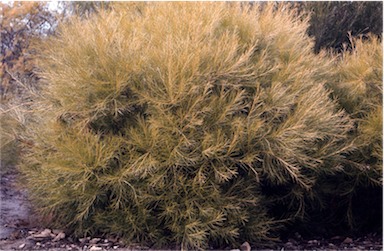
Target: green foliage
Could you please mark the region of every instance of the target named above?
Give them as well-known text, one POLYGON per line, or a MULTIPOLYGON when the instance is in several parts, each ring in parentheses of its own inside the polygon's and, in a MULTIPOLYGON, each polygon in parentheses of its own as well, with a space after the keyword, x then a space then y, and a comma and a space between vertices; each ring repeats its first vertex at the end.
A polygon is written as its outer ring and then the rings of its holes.
POLYGON ((322 49, 327 48, 333 48, 340 52, 343 50, 343 44, 348 44, 349 49, 353 47, 350 43, 348 35, 356 36, 371 33, 381 37, 383 30, 383 3, 379 1, 367 2, 362 1, 348 2, 329 1, 327 2, 304 2, 298 5, 300 8, 310 13, 310 25, 307 33, 315 38, 315 51, 318 52, 322 49))
POLYGON ((345 142, 352 123, 329 97, 330 93, 325 89, 323 80, 332 64, 324 55, 313 55, 312 41, 306 34, 307 24, 287 10, 266 5, 262 11, 242 5, 223 3, 169 3, 131 4, 123 3, 85 19, 74 18, 60 28, 57 36, 43 43, 39 63, 40 75, 45 81, 42 98, 35 100, 35 125, 25 132, 34 145, 26 147, 22 169, 33 199, 42 214, 52 218, 51 224, 57 227, 66 227, 77 235, 113 233, 128 240, 161 246, 173 244, 183 248, 205 248, 212 246, 234 245, 246 240, 256 244, 267 240, 277 223, 268 213, 268 208, 276 203, 277 197, 285 202, 285 206, 291 204, 289 218, 301 212, 306 193, 310 193, 320 174, 335 172, 335 167, 350 148, 345 142))

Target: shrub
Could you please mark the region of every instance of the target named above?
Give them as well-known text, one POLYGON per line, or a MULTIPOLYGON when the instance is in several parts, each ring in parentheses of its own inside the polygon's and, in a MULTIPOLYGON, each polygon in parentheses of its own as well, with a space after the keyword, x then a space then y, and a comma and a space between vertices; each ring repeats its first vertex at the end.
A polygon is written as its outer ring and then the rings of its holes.
POLYGON ((330 88, 334 90, 334 95, 342 108, 346 110, 354 120, 355 126, 353 133, 354 142, 358 149, 351 155, 349 159, 357 163, 363 164, 366 169, 371 169, 377 171, 381 177, 382 167, 382 95, 383 91, 382 84, 383 66, 382 61, 383 57, 382 44, 376 36, 368 36, 368 40, 364 42, 363 38, 355 39, 351 39, 354 50, 350 53, 345 51, 336 69, 336 81, 330 84, 330 88))
POLYGON ((351 127, 350 121, 330 98, 322 80, 332 65, 323 55, 313 55, 311 39, 306 36, 307 24, 287 10, 266 6, 262 11, 245 5, 222 3, 152 3, 148 4, 121 4, 109 11, 102 11, 86 20, 75 18, 60 27, 58 35, 42 44, 39 74, 45 81, 42 99, 35 102, 35 126, 26 131, 34 143, 32 147, 26 148, 22 168, 34 202, 42 214, 50 217, 52 226, 66 228, 77 235, 114 233, 127 241, 161 245, 179 245, 183 248, 206 248, 212 246, 234 245, 246 240, 255 243, 267 240, 278 223, 268 212, 276 197, 292 204, 290 217, 300 211, 305 193, 309 193, 319 174, 332 172, 346 150, 344 142, 351 127))
POLYGON ((347 160, 344 164, 344 170, 333 177, 327 177, 319 184, 319 189, 329 189, 326 193, 334 201, 338 201, 338 205, 332 204, 333 213, 328 214, 343 220, 354 230, 377 231, 381 228, 382 208, 382 95, 383 58, 382 44, 376 36, 370 35, 364 38, 351 38, 352 52, 344 51, 334 70, 333 80, 329 84, 329 88, 333 90, 333 96, 339 103, 340 107, 349 113, 354 123, 354 128, 351 132, 350 139, 356 149, 346 156, 347 160))
POLYGON ((18 142, 15 138, 14 132, 10 131, 9 132, 9 128, 13 128, 15 132, 18 124, 17 122, 13 120, 13 117, 9 116, 8 113, 0 114, 0 133, 1 137, 0 138, 0 174, 2 175, 8 172, 13 167, 17 164, 19 152, 18 151, 18 142))
MULTIPOLYGON (((310 194, 305 199, 306 210, 304 216, 296 221, 289 231, 298 231, 312 235, 332 236, 369 233, 382 231, 382 100, 382 45, 377 36, 369 35, 363 38, 351 38, 352 50, 345 48, 342 54, 338 54, 333 69, 327 72, 327 88, 332 91, 331 96, 338 103, 340 108, 348 113, 354 125, 344 145, 350 144, 353 150, 344 153, 345 159, 340 161, 338 170, 334 173, 325 173, 319 176, 310 194)), ((279 204, 280 208, 285 204, 279 204)))

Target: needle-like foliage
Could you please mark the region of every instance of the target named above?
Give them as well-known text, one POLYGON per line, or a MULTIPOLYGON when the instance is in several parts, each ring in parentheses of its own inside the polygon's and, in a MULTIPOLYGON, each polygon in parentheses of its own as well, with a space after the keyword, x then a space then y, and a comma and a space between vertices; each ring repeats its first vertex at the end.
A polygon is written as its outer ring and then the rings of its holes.
POLYGON ((319 190, 326 191, 327 196, 333 201, 329 206, 333 212, 329 214, 340 219, 345 217, 345 221, 351 228, 370 231, 381 227, 382 207, 382 130, 382 126, 383 64, 382 42, 374 35, 358 38, 351 38, 352 52, 344 51, 333 72, 333 77, 328 86, 333 90, 333 95, 343 109, 348 112, 354 123, 354 128, 351 132, 349 140, 354 146, 355 150, 348 154, 342 170, 332 177, 328 176, 319 183, 319 190))
POLYGON ((323 82, 324 74, 333 64, 323 56, 312 54, 313 41, 306 35, 307 24, 282 7, 264 6, 263 10, 245 5, 224 3, 162 3, 132 4, 124 3, 86 19, 75 18, 60 27, 58 35, 43 44, 39 64, 41 77, 45 79, 43 96, 35 109, 37 117, 35 127, 28 132, 34 144, 25 155, 23 169, 32 197, 42 214, 51 216, 52 224, 72 230, 78 235, 113 233, 130 241, 164 246, 173 244, 183 248, 206 248, 213 246, 234 245, 246 240, 256 244, 268 240, 270 231, 278 223, 268 215, 268 208, 279 192, 284 202, 292 202, 291 212, 301 212, 304 195, 310 192, 320 173, 332 172, 347 148, 344 142, 351 125, 348 118, 329 97, 323 82))
POLYGON ((340 104, 351 116, 355 120, 356 126, 356 143, 360 148, 362 159, 355 159, 359 162, 368 161, 371 167, 381 172, 382 170, 382 101, 383 85, 382 87, 383 66, 382 62, 383 58, 382 44, 376 36, 370 36, 367 41, 360 39, 351 39, 354 49, 351 53, 345 52, 337 68, 337 73, 338 78, 336 83, 332 85, 340 104))

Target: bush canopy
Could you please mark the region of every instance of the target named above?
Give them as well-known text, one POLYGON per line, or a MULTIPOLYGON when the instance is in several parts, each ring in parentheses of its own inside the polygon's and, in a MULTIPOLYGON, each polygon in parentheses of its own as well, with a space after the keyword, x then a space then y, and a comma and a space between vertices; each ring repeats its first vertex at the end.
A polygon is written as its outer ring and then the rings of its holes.
POLYGON ((337 173, 346 156, 353 149, 348 141, 354 123, 331 97, 331 92, 324 86, 335 63, 322 53, 314 55, 313 42, 306 34, 308 24, 289 9, 267 5, 262 8, 236 3, 125 3, 112 5, 87 19, 75 17, 59 28, 58 34, 40 45, 39 76, 43 78, 41 98, 35 100, 33 125, 24 132, 33 143, 25 147, 22 169, 36 207, 56 227, 62 227, 78 236, 113 234, 132 242, 163 247, 173 245, 186 249, 201 249, 211 247, 235 246, 244 241, 263 243, 273 237, 273 231, 285 221, 304 214, 306 197, 313 194, 313 189, 320 175, 337 173), (270 208, 282 202, 287 213, 281 218, 274 218, 270 208))

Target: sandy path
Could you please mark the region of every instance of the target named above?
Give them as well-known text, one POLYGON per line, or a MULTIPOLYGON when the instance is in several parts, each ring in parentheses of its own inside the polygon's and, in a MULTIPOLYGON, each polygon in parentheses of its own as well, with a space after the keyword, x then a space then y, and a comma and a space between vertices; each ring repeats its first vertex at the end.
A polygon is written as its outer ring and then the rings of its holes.
POLYGON ((28 200, 26 191, 18 188, 16 184, 16 180, 17 174, 13 173, 1 175, 0 184, 0 239, 4 239, 9 237, 15 230, 21 227, 30 227, 30 205, 28 200))

